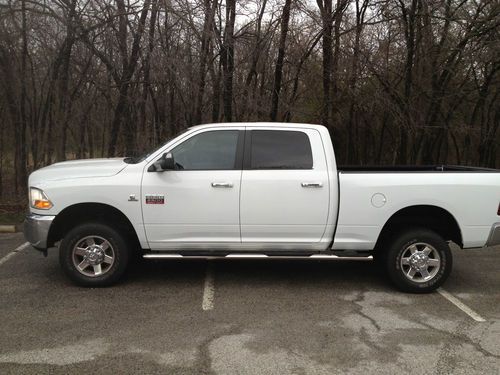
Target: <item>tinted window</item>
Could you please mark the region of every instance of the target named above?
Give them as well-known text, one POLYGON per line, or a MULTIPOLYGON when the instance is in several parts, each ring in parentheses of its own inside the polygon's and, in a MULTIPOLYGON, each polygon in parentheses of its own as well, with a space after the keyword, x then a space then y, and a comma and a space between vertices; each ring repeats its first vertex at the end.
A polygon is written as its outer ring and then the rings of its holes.
POLYGON ((313 165, 313 161, 311 148, 308 136, 304 132, 291 131, 253 130, 251 132, 251 146, 250 167, 253 169, 311 169, 313 165))
POLYGON ((192 137, 173 149, 172 153, 176 164, 177 169, 184 170, 227 170, 235 168, 236 155, 238 136, 238 130, 225 130, 221 131, 210 131, 199 134, 192 137))

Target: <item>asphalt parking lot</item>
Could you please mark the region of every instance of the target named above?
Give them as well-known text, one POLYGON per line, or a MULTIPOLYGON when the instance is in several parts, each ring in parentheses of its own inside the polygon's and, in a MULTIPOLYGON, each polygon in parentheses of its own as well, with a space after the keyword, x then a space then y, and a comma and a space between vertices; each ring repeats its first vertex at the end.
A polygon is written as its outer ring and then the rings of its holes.
POLYGON ((21 234, 0 234, 0 373, 64 373, 89 371, 105 373, 254 374, 414 373, 445 374, 471 373, 500 374, 500 248, 475 250, 454 250, 454 269, 442 293, 423 295, 403 294, 394 290, 380 275, 372 262, 340 260, 278 260, 252 259, 142 261, 130 270, 124 282, 111 288, 85 289, 71 285, 60 271, 56 251, 51 251, 47 259, 27 245, 16 253, 10 253, 26 242, 21 234), (458 299, 459 307, 445 297, 458 299))

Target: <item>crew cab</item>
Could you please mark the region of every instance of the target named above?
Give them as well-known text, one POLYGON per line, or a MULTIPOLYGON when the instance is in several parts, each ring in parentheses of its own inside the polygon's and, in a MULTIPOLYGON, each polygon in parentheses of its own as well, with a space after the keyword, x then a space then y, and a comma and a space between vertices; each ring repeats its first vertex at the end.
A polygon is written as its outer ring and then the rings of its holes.
POLYGON ((30 212, 25 221, 25 236, 34 247, 43 251, 58 245, 61 268, 73 282, 85 286, 105 286, 116 282, 123 274, 132 256, 137 253, 146 258, 247 255, 310 257, 331 256, 372 256, 399 289, 410 292, 429 292, 442 285, 452 270, 452 255, 448 244, 452 241, 464 249, 500 245, 500 170, 447 166, 413 167, 338 167, 328 129, 320 125, 280 123, 228 123, 195 126, 170 140, 153 152, 137 158, 94 159, 60 162, 33 172, 29 178, 30 212))

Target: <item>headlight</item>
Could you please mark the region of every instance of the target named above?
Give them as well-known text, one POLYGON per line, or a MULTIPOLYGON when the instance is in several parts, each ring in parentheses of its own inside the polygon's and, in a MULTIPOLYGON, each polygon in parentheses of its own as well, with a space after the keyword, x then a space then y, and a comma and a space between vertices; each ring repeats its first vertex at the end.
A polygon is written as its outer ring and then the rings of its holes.
POLYGON ((30 190, 30 203, 31 207, 38 209, 45 210, 47 210, 53 207, 52 203, 47 197, 43 191, 39 189, 31 187, 30 190))

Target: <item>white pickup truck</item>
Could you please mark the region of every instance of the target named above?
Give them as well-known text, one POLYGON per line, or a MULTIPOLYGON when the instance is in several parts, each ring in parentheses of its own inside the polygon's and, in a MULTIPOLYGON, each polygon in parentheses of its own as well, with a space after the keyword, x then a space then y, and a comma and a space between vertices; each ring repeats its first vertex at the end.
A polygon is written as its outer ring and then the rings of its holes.
POLYGON ((34 247, 43 251, 58 244, 62 269, 77 284, 87 286, 111 285, 122 276, 134 251, 140 251, 145 258, 166 258, 174 256, 227 256, 236 254, 305 257, 338 256, 374 256, 397 287, 404 291, 425 292, 434 290, 445 281, 452 268, 452 256, 448 244, 451 240, 464 249, 500 245, 500 171, 465 167, 424 167, 340 168, 336 164, 333 146, 327 128, 317 125, 280 123, 232 123, 194 126, 144 157, 69 161, 54 164, 36 171, 29 176, 30 212, 25 221, 25 236, 34 247))

